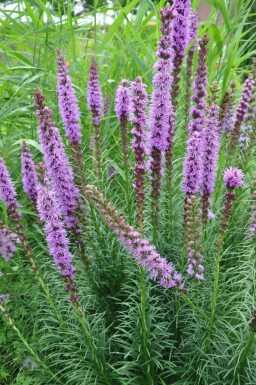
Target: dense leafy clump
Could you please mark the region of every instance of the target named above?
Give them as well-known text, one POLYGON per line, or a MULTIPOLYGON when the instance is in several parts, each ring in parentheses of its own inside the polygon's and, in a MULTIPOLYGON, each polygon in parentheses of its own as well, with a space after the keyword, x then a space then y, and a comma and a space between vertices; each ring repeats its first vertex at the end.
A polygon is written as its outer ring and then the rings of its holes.
POLYGON ((0 380, 0 384, 127 385, 253 384, 256 375, 255 346, 256 318, 255 301, 256 266, 255 255, 256 217, 255 166, 256 110, 255 67, 241 66, 252 54, 250 39, 239 47, 238 30, 241 36, 251 7, 246 2, 235 11, 222 3, 222 28, 213 22, 218 10, 210 16, 211 22, 198 27, 198 14, 190 0, 178 0, 160 9, 148 2, 134 0, 126 6, 106 31, 95 23, 94 31, 80 23, 72 25, 73 18, 68 8, 66 25, 61 16, 55 24, 48 7, 32 3, 25 5, 32 39, 20 20, 12 20, 7 11, 2 27, 11 50, 4 49, 3 68, 12 67, 20 77, 20 87, 15 86, 17 77, 6 75, 0 83, 6 103, 2 110, 2 128, 0 140, 0 254, 0 380), (19 24, 27 39, 22 49, 26 54, 17 54, 18 43, 10 38, 19 24), (130 22, 126 16, 137 5, 136 14, 130 22), (87 56, 83 56, 85 39, 88 44, 87 56), (148 23, 155 14, 157 22, 153 26, 148 23))

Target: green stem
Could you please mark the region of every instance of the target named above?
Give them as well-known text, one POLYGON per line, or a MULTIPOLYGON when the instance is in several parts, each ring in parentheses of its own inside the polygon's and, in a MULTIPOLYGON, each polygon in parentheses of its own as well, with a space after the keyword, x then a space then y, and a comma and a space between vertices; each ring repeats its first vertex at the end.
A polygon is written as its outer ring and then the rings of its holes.
POLYGON ((30 353, 41 367, 50 374, 53 379, 59 384, 65 385, 64 384, 59 378, 58 380, 58 378, 45 363, 45 362, 40 359, 40 358, 34 350, 29 344, 28 342, 16 326, 14 322, 10 317, 8 311, 5 307, 4 305, 0 304, 0 309, 8 323, 18 336, 22 342, 25 347, 30 353))
POLYGON ((234 377, 233 381, 231 385, 234 385, 238 383, 237 381, 237 377, 243 372, 246 360, 247 357, 254 342, 254 340, 255 332, 250 332, 243 351, 241 355, 235 370, 234 377))
POLYGON ((201 309, 190 300, 185 293, 181 292, 180 296, 200 315, 203 319, 207 319, 207 317, 201 310, 201 309))
POLYGON ((94 363, 101 376, 101 377, 105 384, 110 385, 111 385, 111 383, 106 375, 105 366, 98 354, 97 349, 91 337, 89 330, 89 326, 81 311, 81 310, 77 303, 75 303, 74 306, 75 312, 76 310, 77 317, 79 321, 83 331, 85 340, 87 345, 89 349, 94 363))
POLYGON ((144 360, 146 367, 147 384, 150 385, 154 385, 154 381, 152 377, 151 371, 150 360, 150 353, 148 347, 148 330, 146 316, 146 288, 145 273, 144 269, 140 266, 140 273, 141 281, 140 279, 141 287, 141 318, 142 340, 142 348, 144 360))

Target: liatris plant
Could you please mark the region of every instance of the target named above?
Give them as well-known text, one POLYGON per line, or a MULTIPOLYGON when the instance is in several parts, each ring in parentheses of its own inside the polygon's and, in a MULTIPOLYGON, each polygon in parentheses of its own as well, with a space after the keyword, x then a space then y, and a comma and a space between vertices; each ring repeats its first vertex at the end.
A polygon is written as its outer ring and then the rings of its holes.
POLYGON ((146 133, 145 129, 147 118, 145 111, 147 107, 147 98, 146 85, 142 83, 141 77, 137 77, 135 81, 131 83, 131 121, 134 127, 131 132, 134 136, 132 142, 132 146, 135 157, 136 162, 134 166, 134 173, 135 177, 134 186, 136 193, 137 213, 136 214, 138 226, 141 232, 143 228, 143 215, 145 203, 145 177, 146 167, 145 163, 146 149, 145 145, 146 133))
POLYGON ((174 19, 172 23, 171 32, 171 41, 173 52, 173 78, 172 97, 172 101, 174 112, 177 108, 177 106, 179 91, 180 73, 182 68, 182 64, 185 56, 185 50, 187 46, 188 42, 189 24, 189 19, 191 4, 191 0, 174 0, 173 5, 173 9, 175 13, 174 19))
POLYGON ((59 107, 60 112, 62 120, 64 124, 65 131, 71 145, 76 152, 81 145, 81 129, 79 121, 80 121, 80 113, 76 96, 74 89, 72 85, 68 70, 64 57, 59 49, 57 49, 57 68, 58 72, 57 79, 57 87, 59 107))
POLYGON ((230 90, 227 91, 223 97, 220 107, 221 109, 220 116, 220 120, 222 127, 221 127, 223 131, 227 131, 228 132, 232 131, 234 126, 235 120, 235 104, 236 92, 235 94, 236 88, 236 82, 232 81, 230 84, 230 90))
POLYGON ((194 91, 194 93, 191 99, 194 101, 194 106, 192 106, 190 114, 192 118, 189 124, 189 131, 190 135, 195 131, 201 132, 204 126, 205 122, 205 113, 206 103, 205 98, 207 94, 206 89, 208 83, 207 74, 208 76, 207 64, 206 66, 208 48, 207 45, 209 41, 209 37, 205 34, 202 38, 198 40, 198 45, 199 49, 198 56, 198 63, 194 77, 194 82, 192 87, 194 91))
POLYGON ((121 139, 122 151, 125 171, 128 169, 128 126, 131 100, 130 99, 130 91, 128 87, 128 80, 123 79, 118 87, 116 92, 115 105, 115 111, 119 121, 120 125, 120 135, 121 139))
POLYGON ((28 146, 25 141, 23 141, 22 146, 21 163, 22 179, 24 192, 26 193, 33 202, 34 205, 36 205, 37 196, 37 192, 38 178, 36 172, 35 165, 32 159, 32 155, 30 151, 28 146))
MULTIPOLYGON (((220 265, 222 253, 225 234, 227 229, 229 220, 232 210, 233 202, 236 198, 236 194, 235 189, 242 186, 244 184, 243 179, 243 174, 241 170, 237 168, 230 167, 225 170, 224 175, 224 183, 228 190, 225 195, 225 199, 223 212, 220 226, 220 230, 219 237, 217 242, 216 257, 216 267, 214 284, 214 288, 212 300, 211 313, 209 321, 208 332, 207 332, 208 342, 210 337, 212 330, 216 305, 218 291, 219 289, 219 285, 220 265)), ((207 341, 207 347, 208 343, 207 341)))
POLYGON ((21 216, 17 209, 19 205, 16 199, 16 192, 14 188, 8 171, 4 163, 2 158, 0 158, 0 200, 2 200, 6 203, 9 215, 15 226, 16 232, 24 248, 25 254, 29 261, 38 281, 46 295, 54 311, 57 311, 43 280, 40 275, 37 265, 34 259, 33 254, 26 235, 23 226, 21 222, 21 216))
POLYGON ((219 120, 219 107, 213 103, 209 108, 208 115, 204 132, 203 140, 202 171, 201 184, 202 206, 202 212, 203 222, 205 226, 208 218, 210 202, 210 197, 214 190, 214 186, 216 177, 217 162, 220 143, 219 120))
POLYGON ((160 285, 165 288, 170 288, 175 287, 182 291, 184 286, 181 274, 176 271, 173 264, 169 262, 158 254, 153 246, 146 239, 142 238, 141 233, 137 232, 133 227, 127 224, 122 216, 119 216, 118 211, 114 208, 110 204, 97 189, 95 186, 87 185, 85 189, 85 193, 88 198, 93 201, 108 224, 118 236, 121 242, 142 267, 147 270, 151 278, 159 282, 160 285))
POLYGON ((193 85, 194 93, 191 100, 194 100, 194 106, 192 106, 190 114, 192 118, 189 124, 189 139, 187 145, 187 154, 184 162, 183 175, 183 183, 182 188, 185 193, 185 199, 192 195, 197 194, 201 180, 203 147, 202 138, 205 122, 205 118, 206 100, 205 102, 207 79, 206 54, 208 49, 206 46, 209 40, 208 36, 204 35, 202 39, 200 39, 198 43, 199 47, 198 64, 193 85))
POLYGON ((194 277, 198 280, 204 280, 204 276, 203 274, 204 268, 202 264, 203 257, 202 253, 201 236, 202 238, 201 227, 200 210, 197 197, 193 195, 187 199, 185 203, 186 207, 185 209, 186 215, 185 221, 186 221, 185 225, 187 233, 187 244, 188 260, 189 264, 187 270, 188 274, 194 277))
POLYGON ((150 162, 151 198, 152 215, 153 237, 153 242, 156 242, 157 234, 159 210, 159 203, 161 182, 162 170, 162 152, 166 150, 167 146, 167 141, 170 113, 172 106, 170 96, 170 89, 172 77, 169 72, 171 67, 171 57, 170 30, 171 22, 175 15, 174 11, 168 6, 161 10, 161 27, 162 35, 159 41, 157 54, 158 60, 154 66, 155 74, 153 80, 153 90, 150 113, 150 162))
POLYGON ((101 159, 100 138, 101 140, 100 133, 100 127, 102 112, 102 93, 99 82, 98 71, 97 65, 95 57, 93 57, 91 63, 89 72, 89 76, 87 92, 87 97, 88 107, 92 114, 92 123, 94 131, 93 143, 94 155, 94 160, 97 172, 98 178, 101 179, 101 173, 102 175, 101 166, 101 159))
POLYGON ((11 259, 16 251, 16 245, 21 243, 21 242, 17 234, 12 231, 11 229, 4 225, 4 224, 0 219, 0 253, 5 260, 8 261, 11 259))
POLYGON ((6 203, 9 214, 11 216, 12 220, 16 221, 20 214, 16 211, 19 205, 16 199, 16 192, 11 181, 9 173, 6 167, 2 158, 0 158, 0 199, 4 201, 6 203))
POLYGON ((75 214, 77 206, 77 202, 79 195, 78 190, 74 183, 74 178, 73 173, 64 150, 63 143, 59 131, 52 121, 52 111, 44 104, 44 97, 38 88, 34 96, 35 101, 36 113, 38 117, 39 125, 39 136, 42 149, 44 156, 44 161, 47 168, 47 171, 51 179, 59 201, 62 215, 64 215, 65 223, 68 228, 76 228, 78 223, 75 214))
POLYGON ((248 111, 250 103, 253 93, 254 85, 254 81, 252 77, 248 77, 244 84, 242 95, 240 99, 238 108, 237 108, 235 121, 231 136, 230 144, 228 150, 228 159, 231 155, 231 154, 236 146, 237 146, 240 133, 241 127, 247 116, 248 111))
POLYGON ((72 259, 73 257, 69 250, 68 245, 69 243, 66 231, 63 223, 60 218, 61 214, 58 205, 54 191, 50 190, 47 186, 38 186, 38 192, 37 207, 41 221, 45 223, 44 229, 46 234, 46 238, 50 254, 53 258, 55 264, 59 270, 66 284, 66 287, 70 294, 70 301, 79 304, 77 289, 74 281, 75 277, 74 267, 72 263, 72 259))
POLYGON ((197 42, 193 40, 195 40, 197 36, 198 32, 198 15, 196 11, 191 11, 189 17, 188 41, 188 45, 192 44, 187 54, 186 67, 185 90, 185 103, 184 108, 185 124, 187 125, 188 121, 190 106, 191 91, 192 77, 192 73, 193 59, 196 48, 196 46, 197 42))

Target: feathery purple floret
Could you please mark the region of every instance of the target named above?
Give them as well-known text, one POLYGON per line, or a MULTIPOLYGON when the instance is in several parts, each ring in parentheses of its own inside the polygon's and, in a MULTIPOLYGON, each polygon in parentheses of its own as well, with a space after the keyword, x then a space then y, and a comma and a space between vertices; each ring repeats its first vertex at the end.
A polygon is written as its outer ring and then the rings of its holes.
POLYGON ((216 171, 219 148, 220 144, 219 125, 219 113, 220 109, 217 105, 213 103, 210 107, 208 113, 208 117, 207 119, 203 137, 203 152, 202 161, 203 165, 202 172, 202 178, 201 185, 202 195, 209 195, 209 196, 213 193, 215 180, 216 176, 216 171))
POLYGON ((165 151, 167 144, 168 127, 170 108, 171 108, 170 89, 172 81, 172 78, 169 71, 172 67, 172 52, 170 42, 170 35, 171 23, 176 13, 168 6, 160 11, 161 13, 161 20, 162 24, 160 28, 162 32, 162 35, 159 40, 157 54, 158 59, 154 67, 155 72, 156 72, 153 78, 153 89, 150 113, 150 124, 151 132, 150 145, 151 153, 154 148, 160 151, 165 151))
POLYGON ((201 181, 202 167, 202 146, 201 133, 195 131, 191 136, 188 141, 187 146, 187 152, 184 163, 183 174, 183 180, 182 189, 186 194, 187 197, 196 194, 199 190, 199 185, 201 181))
POLYGON ((100 122, 102 114, 102 93, 99 82, 98 71, 97 64, 95 59, 93 56, 89 72, 89 76, 87 93, 87 97, 88 107, 92 114, 93 124, 93 125, 98 127, 100 124, 100 122))
POLYGON ((202 264, 201 263, 203 259, 203 255, 199 252, 196 251, 192 249, 188 254, 188 258, 189 264, 187 270, 188 274, 194 277, 198 280, 204 280, 204 273, 203 275, 204 268, 202 264))
POLYGON ((37 196, 37 191, 38 179, 37 174, 35 169, 35 165, 32 159, 32 155, 30 151, 28 146, 25 141, 23 141, 22 146, 21 162, 22 180, 24 192, 27 194, 32 201, 36 202, 37 196))
POLYGON ((115 105, 115 111, 119 121, 120 121, 121 126, 127 123, 129 115, 130 109, 130 91, 128 87, 129 80, 123 79, 118 87, 116 92, 115 105))
POLYGON ((12 232, 12 231, 5 226, 0 223, 0 253, 5 260, 8 261, 11 259, 16 251, 16 244, 20 244, 21 242, 17 234, 12 232))
POLYGON ((236 121, 236 125, 239 121, 240 125, 246 120, 250 104, 251 99, 252 99, 254 87, 255 85, 254 80, 251 76, 246 79, 246 80, 243 87, 242 95, 240 99, 238 109, 237 107, 236 121))
POLYGON ((134 82, 131 83, 131 121, 134 127, 131 132, 135 136, 132 140, 132 146, 135 157, 136 162, 133 169, 135 177, 134 186, 136 193, 136 201, 138 210, 136 214, 138 221, 139 226, 142 227, 145 196, 145 177, 146 167, 145 163, 146 149, 145 142, 146 136, 145 125, 146 127, 147 117, 145 111, 147 107, 147 98, 146 85, 142 81, 141 77, 137 77, 134 82))
POLYGON ((170 36, 171 22, 175 16, 175 12, 168 5, 160 11, 161 15, 161 27, 162 35, 159 40, 157 54, 158 59, 154 67, 155 73, 153 80, 153 91, 151 100, 150 117, 150 138, 149 147, 150 157, 149 162, 151 185, 152 218, 153 232, 153 239, 156 239, 159 211, 159 203, 162 169, 162 151, 168 150, 168 156, 171 151, 172 144, 173 126, 172 107, 170 91, 171 92, 172 77, 170 73, 172 66, 172 53, 170 36))
POLYGON ((130 111, 131 98, 130 91, 128 87, 128 80, 123 79, 118 87, 116 92, 115 105, 115 111, 117 116, 120 123, 120 133, 122 148, 124 163, 125 168, 127 173, 128 165, 128 119, 130 111))
POLYGON ((236 187, 241 187, 244 183, 243 179, 244 175, 242 171, 240 169, 231 167, 229 168, 227 168, 224 173, 224 182, 226 186, 227 187, 231 189, 238 188, 236 187))
POLYGON ((180 73, 182 64, 185 54, 185 50, 188 44, 189 19, 191 4, 191 0, 174 0, 172 8, 175 12, 175 17, 172 23, 171 34, 170 38, 173 52, 173 80, 172 97, 172 101, 175 111, 177 104, 177 100, 179 89, 180 73))
POLYGON ((75 212, 79 195, 78 190, 74 183, 73 173, 64 150, 63 142, 58 129, 55 126, 52 120, 52 111, 45 105, 43 96, 40 89, 37 90, 34 97, 35 101, 36 112, 39 122, 39 136, 42 149, 44 156, 44 160, 48 174, 52 181, 60 206, 62 215, 64 216, 66 224, 68 228, 73 228, 77 225, 77 221, 75 217, 75 212))
POLYGON ((247 117, 248 112, 251 100, 253 96, 253 92, 255 85, 254 80, 250 75, 246 80, 243 87, 242 95, 240 99, 236 114, 236 116, 233 130, 232 131, 230 144, 229 149, 229 154, 237 144, 241 129, 242 124, 243 124, 247 117))
POLYGON ((6 201, 5 202, 9 211, 15 211, 19 205, 16 199, 16 192, 13 186, 8 170, 5 165, 4 161, 1 157, 0 160, 0 200, 6 201))
POLYGON ((62 222, 60 219, 61 214, 58 206, 57 199, 53 190, 51 190, 46 186, 42 186, 40 185, 38 189, 38 195, 37 206, 40 218, 41 221, 45 223, 45 230, 47 237, 47 241, 49 248, 50 253, 52 256, 57 267, 62 275, 69 278, 73 280, 75 276, 74 273, 74 268, 71 262, 73 257, 68 248, 69 243, 66 231, 62 222))
POLYGON ((148 240, 143 238, 140 233, 136 231, 133 227, 127 224, 122 216, 120 216, 117 210, 113 208, 110 204, 97 189, 95 186, 86 185, 86 194, 92 199, 104 218, 119 238, 120 242, 125 246, 130 253, 143 268, 148 271, 150 277, 159 283, 163 287, 167 289, 169 288, 176 287, 180 290, 182 290, 184 286, 182 279, 182 275, 176 271, 174 265, 158 254, 154 246, 150 244, 148 240))
POLYGON ((205 123, 205 115, 206 103, 205 99, 206 93, 207 77, 206 54, 208 50, 207 45, 209 38, 206 34, 202 39, 199 39, 199 45, 198 64, 195 75, 195 79, 193 85, 194 95, 193 93, 192 99, 194 102, 194 106, 192 106, 190 114, 192 118, 189 123, 189 139, 187 145, 187 154, 184 162, 183 175, 183 184, 182 189, 186 194, 187 197, 193 195, 198 192, 200 181, 201 183, 202 161, 203 144, 202 141, 203 130, 205 123))
POLYGON ((207 57, 206 55, 208 51, 207 43, 209 42, 209 37, 206 35, 204 35, 203 38, 198 40, 199 51, 198 54, 198 63, 195 74, 193 86, 192 86, 194 93, 191 99, 195 102, 191 109, 190 115, 192 118, 189 124, 189 131, 190 135, 195 131, 202 132, 205 122, 205 116, 206 102, 205 98, 207 95, 206 89, 208 82, 207 76, 208 72, 206 63, 207 57))
POLYGON ((118 235, 121 242, 129 252, 137 261, 143 268, 147 270, 151 278, 159 283, 163 288, 168 289, 173 287, 177 287, 181 290, 184 286, 184 283, 182 283, 182 275, 176 271, 174 265, 170 262, 169 262, 158 253, 153 245, 151 245, 147 239, 141 238, 141 234, 139 232, 135 231, 133 227, 127 225, 127 232, 123 231, 120 228, 116 227, 114 231, 118 235))
POLYGON ((69 139, 70 143, 74 145, 81 146, 81 128, 79 123, 80 117, 80 113, 76 96, 75 92, 72 85, 70 77, 68 73, 68 69, 64 58, 59 49, 57 49, 57 64, 58 68, 57 83, 57 87, 59 107, 60 112, 65 129, 66 134, 69 139))
MULTIPOLYGON (((189 15, 189 27, 187 37, 187 45, 189 46, 193 40, 197 37, 198 33, 198 23, 199 25, 198 19, 198 15, 197 11, 191 11, 189 15)), ((190 48, 189 51, 194 53, 196 49, 196 41, 195 41, 190 48)))

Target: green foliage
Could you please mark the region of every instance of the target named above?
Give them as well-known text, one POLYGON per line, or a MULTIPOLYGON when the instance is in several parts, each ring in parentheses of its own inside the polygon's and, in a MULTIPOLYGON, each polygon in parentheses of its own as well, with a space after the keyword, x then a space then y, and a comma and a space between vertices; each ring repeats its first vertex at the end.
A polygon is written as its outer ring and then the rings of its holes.
MULTIPOLYGON (((130 207, 135 211, 134 194, 132 190, 132 170, 129 175, 131 181, 129 195, 126 190, 118 125, 114 112, 115 89, 122 78, 133 80, 137 75, 141 75, 151 93, 152 71, 159 32, 159 10, 165 3, 146 0, 121 3, 115 7, 118 14, 109 26, 97 24, 98 12, 107 15, 108 8, 102 3, 94 2, 92 9, 80 17, 73 17, 70 2, 53 2, 54 8, 50 9, 44 0, 30 0, 23 3, 16 1, 13 11, 1 10, 4 15, 0 22, 0 95, 0 155, 4 157, 19 195, 25 229, 41 274, 56 305, 58 318, 36 281, 21 247, 9 264, 0 258, 0 293, 11 293, 12 297, 5 303, 20 334, 8 325, 4 317, 0 317, 0 383, 4 385, 61 384, 69 385, 118 384, 176 385, 251 384, 255 383, 256 367, 254 341, 250 342, 248 323, 251 318, 255 299, 255 245, 248 235, 252 180, 255 168, 255 159, 249 160, 245 188, 238 196, 225 240, 224 252, 220 265, 219 289, 212 333, 207 340, 207 334, 215 276, 215 247, 218 236, 224 193, 221 174, 226 164, 224 148, 219 159, 219 177, 213 199, 216 217, 209 225, 204 242, 205 262, 205 282, 198 284, 187 278, 188 295, 179 297, 174 291, 164 291, 148 278, 124 249, 93 206, 87 208, 83 236, 91 264, 96 287, 91 286, 89 277, 79 259, 74 242, 70 245, 75 257, 78 286, 90 341, 103 365, 106 380, 97 366, 82 323, 68 300, 64 285, 49 256, 42 229, 33 206, 22 192, 19 156, 22 139, 29 143, 36 163, 42 160, 32 96, 37 86, 42 88, 48 105, 52 108, 57 126, 63 128, 57 111, 55 49, 60 46, 70 66, 70 73, 79 101, 82 117, 84 165, 90 181, 95 182, 89 146, 92 127, 86 104, 86 86, 90 61, 93 53, 97 56, 103 93, 111 95, 111 111, 102 123, 103 193, 121 213, 128 219, 126 196, 131 196, 130 207), (113 181, 109 181, 108 168, 113 164, 117 171, 113 181), (137 10, 130 19, 130 11, 137 10)), ((210 83, 216 79, 223 95, 232 79, 238 80, 240 93, 240 85, 250 69, 250 60, 255 54, 254 4, 250 1, 217 1, 206 1, 213 7, 209 19, 200 25, 200 35, 206 32, 211 37, 208 62, 210 83)), ((178 126, 175 138, 173 180, 170 209, 170 191, 165 190, 161 202, 162 211, 157 250, 179 267, 181 261, 183 197, 180 191, 180 184, 187 132, 182 114, 184 97, 181 93, 177 120, 178 126)), ((7 225, 12 226, 2 201, 0 207, 1 218, 7 225)), ((149 224, 150 213, 146 211, 146 235, 149 239, 152 233, 149 224)), ((147 200, 150 193, 147 180, 147 200)), ((134 162, 130 153, 130 165, 134 162)))

